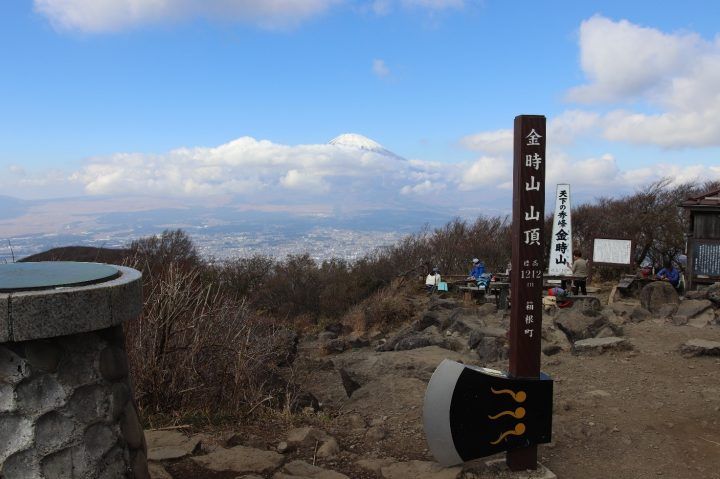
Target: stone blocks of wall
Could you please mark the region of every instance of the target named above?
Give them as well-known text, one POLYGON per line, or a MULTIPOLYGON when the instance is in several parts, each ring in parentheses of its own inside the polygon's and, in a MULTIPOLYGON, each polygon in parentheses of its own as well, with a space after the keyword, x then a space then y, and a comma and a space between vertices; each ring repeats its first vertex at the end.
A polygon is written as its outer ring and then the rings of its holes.
POLYGON ((133 398, 123 340, 122 326, 118 325, 98 331, 74 334, 47 339, 0 343, 0 454, 0 477, 18 479, 46 479, 147 478, 146 443, 133 398))

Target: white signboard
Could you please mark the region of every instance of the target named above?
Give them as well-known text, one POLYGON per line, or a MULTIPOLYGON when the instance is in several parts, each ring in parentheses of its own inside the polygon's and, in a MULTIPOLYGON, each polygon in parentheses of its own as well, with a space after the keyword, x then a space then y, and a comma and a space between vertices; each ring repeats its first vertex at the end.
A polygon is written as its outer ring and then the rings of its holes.
POLYGON ((593 248, 593 263, 602 263, 622 265, 630 265, 632 260, 632 244, 630 240, 606 239, 595 238, 593 248))
POLYGON ((549 260, 548 271, 549 275, 564 275, 571 274, 572 256, 572 232, 571 219, 570 184, 558 184, 556 190, 556 198, 552 232, 551 245, 549 260))

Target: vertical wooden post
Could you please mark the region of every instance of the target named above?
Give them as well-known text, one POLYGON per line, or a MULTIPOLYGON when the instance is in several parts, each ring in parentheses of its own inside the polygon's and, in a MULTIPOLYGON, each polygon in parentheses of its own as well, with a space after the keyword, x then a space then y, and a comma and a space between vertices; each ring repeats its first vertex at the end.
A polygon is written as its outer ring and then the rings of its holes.
MULTIPOLYGON (((513 198, 512 248, 511 293, 511 319, 509 332, 510 346, 509 375, 517 378, 539 378, 540 372, 543 273, 544 269, 544 232, 546 121, 545 116, 531 115, 522 115, 515 118, 514 129, 513 198)), ((508 451, 506 460, 509 468, 514 471, 537 468, 537 445, 532 445, 525 448, 508 451)))

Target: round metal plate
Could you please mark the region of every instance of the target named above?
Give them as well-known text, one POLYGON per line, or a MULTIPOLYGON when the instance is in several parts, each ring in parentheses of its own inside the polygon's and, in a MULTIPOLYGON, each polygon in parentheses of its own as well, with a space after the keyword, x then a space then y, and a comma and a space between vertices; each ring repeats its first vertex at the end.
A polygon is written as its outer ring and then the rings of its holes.
POLYGON ((60 287, 79 286, 99 283, 116 278, 121 274, 114 266, 98 263, 68 262, 31 262, 27 263, 20 263, 0 264, 0 293, 49 289, 60 287))

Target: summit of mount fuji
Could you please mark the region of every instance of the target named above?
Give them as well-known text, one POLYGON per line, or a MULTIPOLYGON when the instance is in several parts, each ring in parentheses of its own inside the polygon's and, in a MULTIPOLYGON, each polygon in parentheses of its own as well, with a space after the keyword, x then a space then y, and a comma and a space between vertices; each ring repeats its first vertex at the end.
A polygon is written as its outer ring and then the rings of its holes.
POLYGON ((329 144, 339 147, 358 149, 398 158, 402 158, 400 156, 388 150, 375 141, 362 135, 354 133, 346 133, 338 136, 329 141, 329 144))

